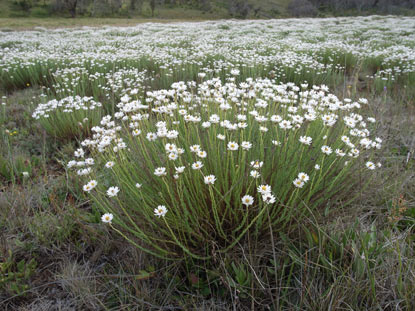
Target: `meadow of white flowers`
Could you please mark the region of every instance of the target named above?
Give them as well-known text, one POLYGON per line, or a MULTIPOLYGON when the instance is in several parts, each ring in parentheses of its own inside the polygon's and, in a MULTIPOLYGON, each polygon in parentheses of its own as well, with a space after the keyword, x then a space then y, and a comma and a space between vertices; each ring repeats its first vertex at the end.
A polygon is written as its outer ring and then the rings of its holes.
MULTIPOLYGON (((398 76, 415 72, 414 35, 415 20, 409 17, 374 17, 312 19, 293 19, 266 21, 231 21, 159 24, 149 23, 139 25, 135 27, 114 27, 48 30, 39 28, 33 31, 19 32, 4 32, 0 34, 2 81, 6 83, 18 83, 27 75, 35 82, 43 78, 62 77, 59 92, 71 91, 85 79, 98 80, 108 74, 109 68, 116 79, 115 69, 121 68, 124 74, 130 70, 132 75, 139 74, 133 69, 151 63, 146 69, 150 71, 155 70, 161 75, 166 76, 172 75, 179 79, 186 74, 180 72, 192 69, 192 72, 213 75, 236 66, 248 75, 261 74, 263 69, 276 70, 276 75, 295 74, 310 76, 327 75, 328 72, 342 71, 348 66, 369 62, 376 68, 369 74, 373 79, 395 80, 398 76), (283 68, 291 68, 289 72, 284 71, 278 72, 283 68)), ((102 84, 101 87, 113 87, 102 84)))
POLYGON ((248 235, 259 240, 271 230, 276 233, 287 231, 291 224, 328 203, 345 206, 355 198, 357 189, 363 189, 370 183, 370 172, 382 167, 376 156, 383 140, 376 136, 377 121, 365 111, 368 101, 363 98, 336 96, 329 86, 347 82, 345 76, 360 68, 375 90, 392 86, 400 81, 415 81, 415 21, 412 17, 373 17, 260 21, 231 21, 160 24, 149 23, 127 28, 114 27, 25 31, 0 33, 1 82, 9 88, 35 84, 43 85, 43 93, 33 114, 49 133, 60 139, 84 139, 67 165, 83 182, 83 189, 102 212, 102 221, 139 248, 158 257, 173 259, 186 255, 198 259, 211 259, 214 254, 227 252, 248 235))

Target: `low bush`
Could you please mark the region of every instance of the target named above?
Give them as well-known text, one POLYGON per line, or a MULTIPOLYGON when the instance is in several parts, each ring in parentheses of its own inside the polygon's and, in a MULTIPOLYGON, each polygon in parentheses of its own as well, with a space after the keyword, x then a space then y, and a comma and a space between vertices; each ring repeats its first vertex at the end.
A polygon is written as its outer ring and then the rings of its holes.
POLYGON ((43 104, 39 104, 33 113, 32 117, 39 120, 40 124, 43 126, 47 133, 60 139, 69 139, 87 137, 90 133, 91 127, 98 124, 102 116, 102 104, 98 102, 94 101, 92 97, 85 97, 76 96, 72 97, 66 97, 60 100, 55 99, 43 104))
POLYGON ((146 103, 124 97, 113 120, 110 115, 103 118, 99 127, 91 128, 95 135, 81 144, 89 150, 79 149, 74 153, 77 159, 69 162, 69 167, 76 167, 79 175, 85 176, 88 181, 83 188, 105 214, 102 219, 137 247, 159 257, 173 259, 186 255, 196 259, 210 259, 218 253, 226 253, 249 234, 251 239, 261 240, 272 234, 287 233, 291 225, 328 202, 346 204, 353 200, 353 189, 362 188, 368 184, 367 171, 374 170, 380 165, 373 162, 376 149, 381 147, 381 140, 370 136, 370 129, 376 123, 373 118, 366 119, 357 112, 366 101, 353 102, 347 99, 341 101, 324 86, 306 89, 307 85, 277 84, 270 80, 248 80, 238 85, 231 82, 222 84, 218 78, 201 83, 197 88, 195 83, 174 83, 171 90, 148 92, 146 103))

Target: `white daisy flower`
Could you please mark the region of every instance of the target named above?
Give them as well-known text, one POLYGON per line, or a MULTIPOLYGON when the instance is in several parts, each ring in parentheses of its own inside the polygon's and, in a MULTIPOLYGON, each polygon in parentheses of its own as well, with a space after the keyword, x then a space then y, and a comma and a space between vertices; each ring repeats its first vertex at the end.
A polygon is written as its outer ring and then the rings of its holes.
POLYGON ((203 128, 209 128, 211 126, 211 122, 207 121, 205 122, 203 122, 202 125, 203 128))
POLYGON ((178 155, 175 153, 171 152, 171 154, 170 152, 168 156, 169 160, 175 161, 176 159, 177 161, 178 155))
POLYGON ((245 195, 241 200, 242 200, 242 204, 246 206, 249 206, 253 204, 254 203, 254 199, 253 197, 249 195, 245 195))
POLYGON ((376 166, 373 162, 369 161, 367 162, 366 163, 366 167, 371 170, 373 170, 377 167, 376 166))
POLYGON ((276 200, 275 196, 270 193, 266 193, 264 194, 263 194, 262 198, 264 202, 264 203, 268 204, 272 204, 276 202, 276 200))
POLYGON ((236 142, 232 141, 228 143, 227 146, 228 150, 234 151, 238 150, 239 146, 236 142))
POLYGON ((101 220, 102 222, 107 223, 111 223, 113 219, 113 214, 110 213, 106 213, 102 215, 101 220))
POLYGON ((137 136, 141 134, 141 130, 137 129, 135 129, 132 131, 132 135, 135 136, 137 136))
POLYGON ((166 137, 169 139, 174 139, 178 137, 179 133, 179 132, 175 130, 170 130, 172 131, 168 131, 166 137))
POLYGON ((301 188, 303 187, 305 183, 304 182, 304 181, 299 178, 298 178, 294 180, 293 183, 296 187, 301 188))
POLYGON ((111 168, 116 164, 112 161, 108 161, 105 165, 106 168, 111 168))
POLYGON ((196 153, 200 151, 201 149, 199 145, 192 145, 191 147, 190 145, 190 150, 191 152, 196 153))
POLYGON ((260 177, 260 173, 259 172, 255 170, 251 170, 250 172, 250 176, 254 178, 258 178, 260 177))
POLYGON ((350 138, 346 136, 342 136, 341 139, 343 142, 347 144, 350 143, 350 138))
POLYGON ((146 136, 147 140, 151 141, 155 141, 157 138, 157 134, 155 133, 150 132, 149 134, 148 132, 146 136))
POLYGON ((214 114, 210 116, 209 121, 212 123, 219 123, 220 119, 218 115, 214 114))
POLYGON ((154 212, 155 216, 160 217, 164 217, 166 214, 168 210, 167 209, 164 205, 159 205, 158 207, 154 209, 154 212))
POLYGON ((214 184, 215 180, 216 182, 216 177, 213 175, 207 175, 209 176, 205 176, 204 179, 205 184, 214 184))
POLYGON ((159 176, 164 176, 168 173, 166 173, 166 168, 164 167, 159 167, 155 169, 154 173, 155 175, 161 177, 159 176))
POLYGON ((258 189, 258 192, 262 194, 263 195, 264 195, 271 192, 271 187, 268 185, 263 184, 263 185, 258 186, 257 191, 258 189))
POLYGON ((117 195, 119 191, 119 188, 115 186, 116 187, 110 187, 107 191, 107 195, 110 197, 118 196, 117 195))
POLYGON ((332 150, 329 146, 325 145, 321 147, 321 151, 325 154, 330 155, 332 152, 332 150))
POLYGON ((291 129, 292 127, 291 122, 288 120, 284 120, 280 122, 279 125, 281 129, 291 129))
POLYGON ((177 153, 177 148, 175 144, 173 144, 167 143, 165 146, 165 148, 166 152, 171 153, 177 153))
POLYGON ((84 191, 89 192, 96 187, 97 183, 95 180, 91 180, 91 181, 87 183, 89 184, 84 185, 83 188, 84 191))
POLYGON ((203 163, 199 161, 196 162, 192 164, 192 169, 197 170, 201 169, 203 167, 203 163))
POLYGON ((312 137, 302 136, 301 136, 299 140, 302 143, 307 145, 311 145, 312 141, 312 137))
POLYGON ((74 156, 78 158, 83 157, 84 157, 84 153, 85 154, 83 149, 80 148, 78 149, 74 152, 74 156))
POLYGON ((92 158, 89 158, 85 159, 85 164, 88 165, 93 165, 94 163, 94 159, 92 158))
POLYGON ((352 148, 349 153, 348 155, 351 157, 356 158, 359 156, 360 152, 358 149, 354 148, 352 148))
POLYGON ((345 152, 342 152, 344 151, 340 149, 336 149, 335 152, 337 156, 341 157, 345 156, 345 152))
POLYGON ((272 115, 270 119, 272 123, 273 122, 278 123, 282 121, 282 120, 281 116, 277 115, 272 115))
POLYGON ((92 171, 92 169, 90 168, 85 168, 87 169, 82 169, 77 171, 77 174, 81 176, 90 174, 92 171))
POLYGON ((256 169, 262 168, 261 167, 263 166, 263 162, 258 160, 254 161, 251 161, 250 166, 256 169))
POLYGON ((244 150, 248 150, 251 149, 252 145, 251 143, 247 141, 243 141, 241 144, 241 146, 244 150))
POLYGON ((77 165, 77 161, 72 160, 68 162, 67 167, 70 168, 71 168, 77 165))
POLYGON ((303 180, 301 181, 307 182, 309 180, 309 176, 305 173, 304 172, 300 172, 298 175, 298 179, 303 180))
POLYGON ((88 184, 93 188, 95 188, 97 185, 97 181, 95 180, 91 180, 88 184))
POLYGON ((240 73, 239 69, 232 69, 230 73, 232 73, 230 74, 236 76, 240 74, 240 73))

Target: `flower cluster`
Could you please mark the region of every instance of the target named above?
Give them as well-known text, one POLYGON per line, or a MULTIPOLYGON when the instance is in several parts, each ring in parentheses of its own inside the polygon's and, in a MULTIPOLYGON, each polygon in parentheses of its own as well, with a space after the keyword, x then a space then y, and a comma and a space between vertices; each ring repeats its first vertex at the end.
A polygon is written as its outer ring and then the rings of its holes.
MULTIPOLYGON (((83 97, 76 95, 78 96, 74 96, 66 97, 60 100, 53 99, 43 104, 39 104, 36 108, 32 115, 32 117, 36 119, 45 118, 50 118, 57 111, 69 114, 78 111, 99 110, 103 105, 99 102, 94 101, 92 97, 83 97)), ((86 119, 81 121, 87 121, 86 119)))
POLYGON ((83 137, 89 134, 91 127, 99 123, 100 118, 101 119, 103 110, 101 102, 97 102, 91 97, 82 97, 77 95, 66 97, 60 100, 53 99, 46 103, 42 103, 38 105, 32 115, 32 117, 38 120, 49 134, 62 139, 78 137, 83 137))
MULTIPOLYGON (((172 90, 164 90, 147 92, 146 105, 132 99, 131 95, 125 95, 117 106, 119 110, 115 115, 115 119, 106 115, 101 121, 101 126, 92 127, 93 137, 84 141, 82 145, 106 159, 104 167, 114 169, 121 156, 120 152, 131 154, 131 148, 136 149, 137 141, 147 145, 161 156, 160 150, 165 154, 166 161, 152 161, 153 175, 157 177, 172 177, 177 181, 188 167, 202 173, 204 183, 212 186, 223 173, 211 174, 212 162, 221 158, 242 159, 250 160, 248 165, 243 166, 249 176, 256 180, 272 180, 270 172, 262 173, 265 160, 275 161, 267 164, 279 168, 296 149, 302 154, 299 160, 306 164, 307 173, 303 171, 297 172, 291 168, 283 167, 289 175, 295 174, 293 181, 294 188, 304 188, 311 178, 318 180, 326 176, 322 173, 311 173, 313 167, 316 171, 328 166, 323 163, 332 163, 327 170, 340 163, 345 164, 371 149, 380 149, 382 141, 378 136, 372 139, 367 125, 376 122, 373 118, 367 118, 367 123, 357 111, 368 102, 363 99, 354 102, 348 99, 341 101, 333 94, 329 94, 327 86, 314 86, 308 91, 305 84, 299 88, 293 84, 279 85, 268 79, 249 79, 239 85, 229 82, 223 85, 219 79, 212 79, 199 84, 196 92, 189 92, 196 84, 180 82, 172 84, 172 90), (331 129, 337 125, 344 126, 343 136, 337 137, 331 129), (263 149, 271 148, 273 156, 262 158, 257 157, 263 149), (198 144, 188 144, 193 140, 188 138, 190 132, 196 134, 198 144), (149 112, 161 116, 152 126, 149 112), (306 160, 314 156, 314 164, 310 167, 306 160), (200 141, 205 141, 209 150, 203 150, 200 141), (165 164, 158 167, 157 162, 165 164), (128 129, 129 135, 124 131, 128 129)), ((67 166, 88 167, 78 170, 78 175, 89 175, 94 161, 91 157, 81 161, 71 161, 67 166)), ((264 202, 268 204, 276 201, 276 197, 264 189, 272 189, 265 184, 258 188, 264 202)), ((247 195, 242 198, 243 205, 251 205, 254 201, 253 196, 247 195)), ((108 196, 117 196, 119 187, 111 187, 107 192, 108 196)), ((75 157, 80 158, 84 157, 84 151, 80 149, 75 152, 75 157)), ((369 161, 366 166, 370 171, 378 167, 369 161)), ((233 167, 243 163, 232 163, 233 167)), ((331 174, 330 170, 324 174, 331 174)))
MULTIPOLYGON (((214 78, 206 80, 197 85, 193 82, 175 82, 169 90, 148 91, 144 101, 138 101, 131 92, 122 97, 113 116, 104 116, 98 124, 91 129, 92 135, 83 141, 68 165, 76 170, 82 179, 87 178, 84 189, 104 211, 120 217, 120 224, 133 230, 152 249, 152 239, 161 239, 191 252, 187 247, 196 249, 201 237, 220 239, 227 246, 229 232, 243 234, 268 211, 271 225, 281 230, 291 217, 305 214, 301 202, 306 202, 310 209, 319 207, 322 201, 321 192, 327 198, 342 199, 342 183, 354 184, 357 179, 352 177, 361 167, 359 158, 364 159, 366 175, 381 166, 375 162, 377 150, 381 148, 382 140, 371 133, 377 121, 360 113, 362 107, 367 104, 366 100, 341 99, 330 93, 327 86, 282 84, 270 79, 248 79, 238 84, 214 78), (193 228, 199 228, 200 232, 195 233, 193 228), (161 238, 154 233, 160 231, 161 238)), ((162 253, 171 251, 168 244, 157 249, 162 253)))

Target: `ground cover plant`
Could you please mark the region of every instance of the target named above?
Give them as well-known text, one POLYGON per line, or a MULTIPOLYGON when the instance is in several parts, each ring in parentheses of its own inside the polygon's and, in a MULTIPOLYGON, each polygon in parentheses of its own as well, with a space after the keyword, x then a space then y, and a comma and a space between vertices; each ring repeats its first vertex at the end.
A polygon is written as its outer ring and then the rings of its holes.
POLYGON ((69 310, 172 309, 243 310, 412 310, 415 296, 413 228, 414 220, 414 106, 415 50, 414 19, 374 16, 357 18, 306 19, 267 21, 223 21, 198 23, 142 24, 132 27, 109 27, 1 32, 0 36, 1 132, 0 176, 0 305, 7 310, 69 310))

